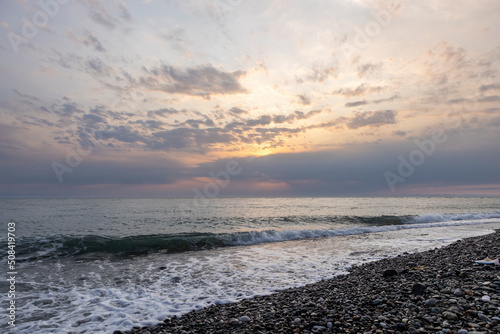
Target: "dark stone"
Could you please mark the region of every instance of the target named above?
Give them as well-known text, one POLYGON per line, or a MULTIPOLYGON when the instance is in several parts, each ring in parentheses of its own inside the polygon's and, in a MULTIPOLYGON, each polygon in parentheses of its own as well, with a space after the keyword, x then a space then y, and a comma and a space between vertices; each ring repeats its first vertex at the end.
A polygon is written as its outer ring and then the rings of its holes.
POLYGON ((425 301, 425 304, 430 307, 432 307, 436 306, 436 302, 437 302, 435 298, 431 298, 431 299, 425 301))
POLYGON ((444 312, 443 313, 443 318, 450 320, 457 320, 458 318, 458 317, 455 313, 447 311, 446 311, 444 312))
POLYGON ((410 322, 410 325, 415 328, 420 328, 422 326, 420 322, 416 320, 414 320, 410 322))
POLYGON ((233 326, 240 325, 240 323, 239 319, 233 318, 229 320, 228 323, 228 324, 233 326))
POLYGON ((385 270, 382 274, 383 276, 384 277, 389 277, 398 275, 398 272, 396 270, 390 269, 385 270))
POLYGON ((467 310, 465 314, 470 317, 473 318, 477 317, 478 313, 478 311, 474 310, 467 310))
POLYGON ((417 295, 423 294, 423 293, 426 288, 426 286, 422 284, 418 283, 415 283, 412 288, 412 294, 417 295))
POLYGON ((416 334, 420 333, 413 327, 410 327, 408 330, 409 333, 412 334, 416 334))
POLYGON ((482 313, 479 312, 478 314, 478 318, 483 321, 490 323, 492 322, 492 318, 491 320, 490 318, 486 316, 482 313))
POLYGON ((441 308, 437 307, 433 307, 430 309, 432 313, 434 313, 439 314, 443 312, 441 308))
POLYGON ((406 331, 406 325, 402 323, 397 323, 396 326, 396 330, 401 332, 406 331))

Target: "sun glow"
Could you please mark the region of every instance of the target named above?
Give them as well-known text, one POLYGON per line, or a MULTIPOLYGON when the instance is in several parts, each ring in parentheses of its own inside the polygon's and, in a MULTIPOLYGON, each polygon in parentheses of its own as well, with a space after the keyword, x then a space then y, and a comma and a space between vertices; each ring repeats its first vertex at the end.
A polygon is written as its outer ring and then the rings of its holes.
POLYGON ((257 156, 264 156, 276 153, 275 149, 269 148, 256 148, 258 149, 254 149, 250 152, 252 152, 252 155, 257 156))

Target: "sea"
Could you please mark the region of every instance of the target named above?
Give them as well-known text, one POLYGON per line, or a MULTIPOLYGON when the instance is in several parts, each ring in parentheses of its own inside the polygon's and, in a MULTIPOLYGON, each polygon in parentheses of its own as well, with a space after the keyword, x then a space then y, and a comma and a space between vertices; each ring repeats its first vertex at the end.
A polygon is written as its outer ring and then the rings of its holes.
POLYGON ((283 289, 302 286, 346 273, 354 265, 411 252, 417 252, 444 246, 462 238, 487 234, 500 227, 500 197, 406 197, 392 198, 364 197, 360 198, 213 198, 197 201, 192 198, 84 199, 0 199, 0 267, 4 275, 0 283, 1 303, 0 332, 5 333, 112 333, 116 330, 129 330, 136 326, 152 326, 169 317, 176 316, 214 304, 232 303, 259 295, 267 295, 283 289), (15 327, 8 324, 11 300, 15 300, 15 327), (12 268, 8 267, 9 254, 16 261, 12 268))

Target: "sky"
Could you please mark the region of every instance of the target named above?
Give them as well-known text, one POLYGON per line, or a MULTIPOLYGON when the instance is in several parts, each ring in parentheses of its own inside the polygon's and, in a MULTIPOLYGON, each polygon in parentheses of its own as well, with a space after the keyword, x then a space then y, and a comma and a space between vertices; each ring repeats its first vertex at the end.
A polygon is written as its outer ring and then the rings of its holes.
POLYGON ((469 1, 461 0, 384 1, 370 0, 38 0, 0 1, 0 197, 189 197, 252 196, 370 196, 445 195, 500 196, 500 2, 496 0, 469 1))

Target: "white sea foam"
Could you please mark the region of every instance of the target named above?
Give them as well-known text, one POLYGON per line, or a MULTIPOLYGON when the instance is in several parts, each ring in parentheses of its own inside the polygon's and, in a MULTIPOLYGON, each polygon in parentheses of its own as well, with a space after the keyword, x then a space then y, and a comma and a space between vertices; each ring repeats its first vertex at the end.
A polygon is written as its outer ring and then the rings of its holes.
MULTIPOLYGON (((448 214, 428 214, 403 218, 388 216, 378 217, 372 217, 363 222, 334 223, 330 225, 323 222, 322 226, 312 225, 308 222, 304 222, 297 227, 281 226, 281 229, 247 231, 228 233, 198 233, 159 235, 140 235, 125 237, 106 237, 91 235, 84 236, 58 235, 38 238, 32 237, 20 237, 17 241, 17 260, 29 260, 54 257, 53 258, 76 255, 88 252, 116 253, 121 252, 135 253, 143 251, 151 251, 166 250, 170 252, 205 249, 217 247, 247 245, 316 238, 390 231, 419 228, 446 226, 469 225, 488 223, 500 219, 500 210, 488 213, 448 214)), ((0 238, 0 244, 7 244, 6 238, 0 238)))
POLYGON ((458 238, 487 233, 489 228, 499 227, 500 223, 485 225, 484 221, 436 222, 431 229, 421 229, 430 225, 401 225, 346 229, 336 233, 353 234, 330 238, 324 238, 224 248, 206 251, 188 252, 167 255, 158 253, 125 260, 99 257, 66 258, 58 260, 32 262, 23 264, 19 269, 20 274, 18 320, 14 333, 111 333, 115 330, 126 330, 136 326, 147 326, 154 325, 173 315, 178 315, 213 304, 233 302, 258 295, 268 294, 280 289, 304 285, 342 273, 353 264, 395 255, 405 251, 419 251, 450 243, 458 238), (356 233, 378 230, 393 232, 360 234, 356 233), (452 224, 461 226, 449 229, 452 224))
POLYGON ((489 219, 500 218, 500 211, 492 211, 494 212, 480 213, 473 213, 451 214, 429 214, 419 215, 414 217, 404 222, 410 224, 417 223, 431 223, 440 222, 463 221, 472 221, 489 219))
POLYGON ((449 220, 439 220, 440 218, 444 219, 444 215, 427 215, 429 217, 419 216, 417 220, 401 225, 388 225, 376 226, 356 227, 332 229, 310 229, 275 231, 277 230, 261 231, 254 231, 235 238, 231 243, 233 245, 251 245, 265 243, 306 239, 315 238, 352 235, 413 229, 449 226, 474 225, 492 223, 499 221, 500 213, 497 215, 490 214, 483 217, 478 217, 478 215, 460 215, 461 219, 449 220), (474 219, 466 220, 467 216, 475 217, 474 219))

